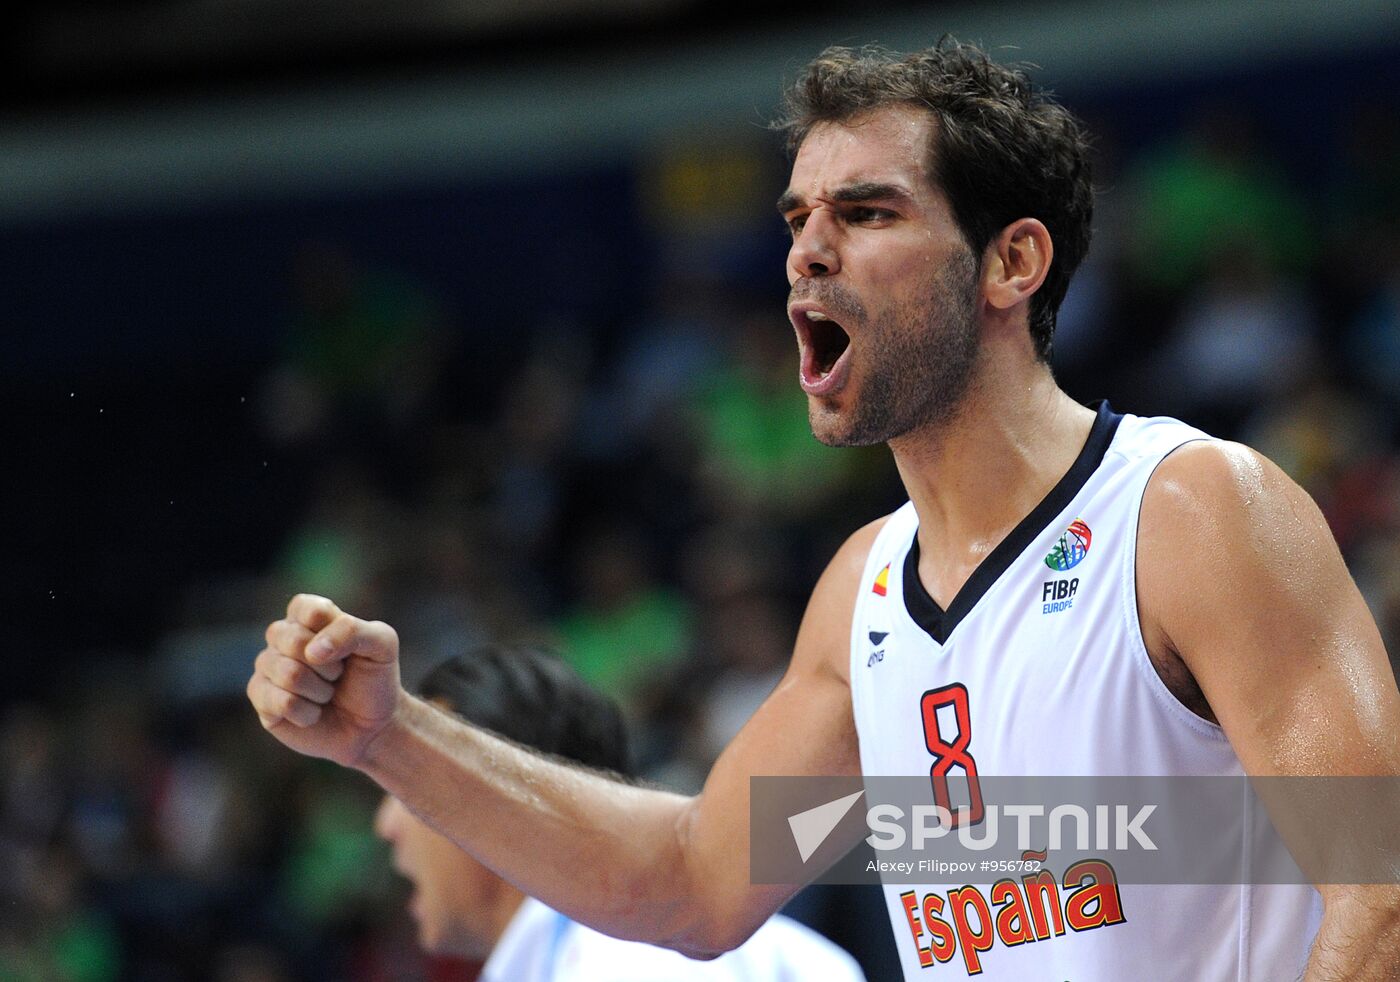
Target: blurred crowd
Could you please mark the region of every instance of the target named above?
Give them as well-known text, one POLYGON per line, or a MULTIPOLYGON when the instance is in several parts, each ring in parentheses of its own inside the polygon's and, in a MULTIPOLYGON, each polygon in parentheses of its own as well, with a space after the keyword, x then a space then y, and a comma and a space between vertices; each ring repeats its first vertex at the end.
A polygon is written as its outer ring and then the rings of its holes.
MULTIPOLYGON (((0 980, 214 980, 229 982, 471 978, 471 969, 418 954, 402 891, 370 829, 377 793, 363 778, 283 752, 244 706, 242 688, 263 632, 293 592, 314 592, 399 629, 407 681, 482 638, 543 639, 627 707, 639 771, 669 787, 696 791, 715 756, 780 678, 808 590, 844 536, 902 500, 886 451, 824 449, 809 436, 778 268, 738 283, 679 242, 626 324, 542 323, 481 326, 451 315, 409 271, 386 272, 331 242, 309 243, 288 270, 298 300, 282 353, 250 396, 274 460, 297 459, 305 502, 267 569, 233 570, 190 586, 159 647, 97 666, 77 690, 0 704, 0 947, 0 980), (480 365, 474 335, 495 332, 491 365, 480 365)), ((1119 156, 1105 140, 1096 241, 1061 313, 1055 366, 1065 388, 1084 400, 1108 396, 1119 411, 1172 415, 1255 446, 1281 464, 1319 502, 1394 654, 1400 654, 1400 137, 1393 112, 1359 113, 1324 180, 1306 184, 1274 163, 1279 154, 1239 116, 1213 108, 1146 150, 1119 156)), ((823 893, 799 912, 858 953, 875 979, 889 966, 884 929, 865 930, 848 908, 862 899, 823 893)))

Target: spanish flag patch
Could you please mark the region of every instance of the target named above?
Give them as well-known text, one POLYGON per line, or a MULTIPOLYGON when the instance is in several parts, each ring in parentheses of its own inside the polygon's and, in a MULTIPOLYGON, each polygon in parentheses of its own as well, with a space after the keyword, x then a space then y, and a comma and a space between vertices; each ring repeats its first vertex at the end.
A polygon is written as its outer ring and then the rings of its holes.
POLYGON ((887 563, 881 570, 874 581, 872 590, 876 595, 883 596, 887 595, 887 585, 890 568, 890 564, 887 563))

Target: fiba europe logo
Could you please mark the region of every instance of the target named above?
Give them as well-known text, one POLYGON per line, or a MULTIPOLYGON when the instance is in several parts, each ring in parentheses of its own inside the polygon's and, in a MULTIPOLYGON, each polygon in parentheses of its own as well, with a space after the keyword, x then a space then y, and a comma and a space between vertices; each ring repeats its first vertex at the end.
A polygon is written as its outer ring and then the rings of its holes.
POLYGON ((1092 531, 1082 519, 1076 519, 1060 537, 1056 545, 1045 558, 1046 565, 1053 570, 1062 572, 1072 569, 1081 562, 1089 550, 1092 538, 1092 531))

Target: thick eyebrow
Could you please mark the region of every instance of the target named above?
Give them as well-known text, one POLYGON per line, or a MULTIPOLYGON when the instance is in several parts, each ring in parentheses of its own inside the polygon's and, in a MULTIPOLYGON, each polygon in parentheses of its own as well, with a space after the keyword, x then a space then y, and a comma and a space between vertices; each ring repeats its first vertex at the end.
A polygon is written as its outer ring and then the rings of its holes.
MULTIPOLYGON (((907 200, 911 197, 909 192, 897 185, 877 182, 857 182, 837 189, 830 194, 831 200, 842 203, 854 203, 878 200, 907 200)), ((779 213, 783 215, 802 206, 804 199, 794 191, 788 190, 779 197, 776 206, 779 213)))
POLYGON ((895 199, 904 200, 910 197, 909 192, 896 185, 883 183, 861 182, 836 189, 831 196, 832 200, 845 203, 895 199))
POLYGON ((795 192, 789 189, 784 192, 778 199, 776 203, 776 208, 779 214, 785 214, 798 208, 802 204, 803 198, 795 192))

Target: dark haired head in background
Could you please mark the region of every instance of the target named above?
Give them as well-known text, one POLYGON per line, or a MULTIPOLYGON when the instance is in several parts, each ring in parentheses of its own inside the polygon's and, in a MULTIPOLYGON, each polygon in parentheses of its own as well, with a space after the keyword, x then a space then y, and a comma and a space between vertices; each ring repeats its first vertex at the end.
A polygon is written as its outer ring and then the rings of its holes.
POLYGON ((553 651, 527 644, 498 643, 481 645, 432 669, 417 687, 419 694, 474 724, 531 749, 598 769, 625 775, 630 773, 627 732, 620 710, 614 701, 593 689, 553 651))
MULTIPOLYGON (((495 643, 480 645, 435 667, 416 688, 423 698, 519 745, 592 768, 624 774, 628 771, 627 736, 618 705, 592 688, 554 652, 526 644, 495 643)), ((411 882, 415 890, 409 906, 418 926, 420 943, 428 951, 476 960, 486 959, 525 899, 525 895, 410 813, 397 799, 386 795, 375 820, 376 832, 392 846, 394 867, 411 882)))

